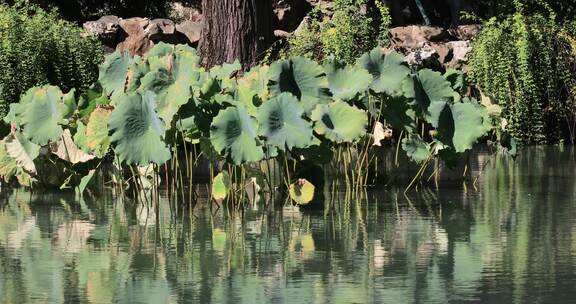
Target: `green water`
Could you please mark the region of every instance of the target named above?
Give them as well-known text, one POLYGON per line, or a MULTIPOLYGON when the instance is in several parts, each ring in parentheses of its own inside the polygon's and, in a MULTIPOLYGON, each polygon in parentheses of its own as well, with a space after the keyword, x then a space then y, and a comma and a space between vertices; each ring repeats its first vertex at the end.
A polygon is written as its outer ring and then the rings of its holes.
MULTIPOLYGON (((441 185, 440 189, 420 189, 405 196, 400 190, 382 189, 369 192, 364 199, 336 203, 325 210, 303 213, 292 207, 265 208, 261 205, 247 206, 242 215, 225 208, 203 208, 196 210, 192 222, 188 216, 177 215, 162 201, 159 211, 107 198, 82 202, 64 195, 4 192, 0 205, 0 303, 7 303, 397 303, 573 303, 576 298, 576 155, 573 149, 536 148, 524 151, 515 162, 502 158, 492 159, 475 188, 472 183, 441 185)), ((487 157, 477 154, 478 163, 483 163, 487 157)))

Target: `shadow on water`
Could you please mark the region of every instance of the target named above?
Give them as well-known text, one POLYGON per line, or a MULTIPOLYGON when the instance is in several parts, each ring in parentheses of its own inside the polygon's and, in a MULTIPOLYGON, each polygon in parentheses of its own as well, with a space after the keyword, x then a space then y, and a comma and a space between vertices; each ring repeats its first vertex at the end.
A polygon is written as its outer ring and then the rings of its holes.
POLYGON ((489 161, 475 190, 470 183, 403 193, 402 189, 373 190, 366 193, 359 199, 346 200, 339 194, 327 197, 324 209, 303 212, 290 205, 268 208, 260 204, 251 204, 241 212, 210 205, 196 209, 193 215, 175 215, 168 203, 159 203, 159 209, 103 196, 96 201, 82 201, 66 195, 17 192, 6 193, 0 208, 0 303, 180 303, 409 303, 482 302, 486 303, 569 302, 576 297, 576 154, 573 149, 551 148, 529 148, 515 161, 500 156, 489 161))

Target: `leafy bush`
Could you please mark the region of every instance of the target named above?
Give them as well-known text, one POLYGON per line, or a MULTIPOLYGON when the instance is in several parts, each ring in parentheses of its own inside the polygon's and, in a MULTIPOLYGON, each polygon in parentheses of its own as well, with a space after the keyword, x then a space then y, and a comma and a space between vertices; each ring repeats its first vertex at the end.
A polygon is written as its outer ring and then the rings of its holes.
POLYGON ((60 20, 56 13, 45 11, 35 6, 12 7, 0 4, 0 67, 0 114, 5 115, 8 109, 8 105, 19 100, 21 94, 33 86, 45 84, 57 85, 66 91, 76 88, 80 90, 86 89, 97 80, 98 72, 98 65, 103 59, 103 52, 100 44, 95 37, 82 37, 82 32, 80 28, 70 23, 60 20))
POLYGON ((544 143, 555 143, 567 138, 573 141, 575 122, 573 112, 576 89, 576 70, 574 66, 575 55, 573 46, 574 33, 567 28, 557 24, 555 12, 551 11, 546 15, 538 14, 528 15, 524 6, 517 3, 517 13, 503 20, 491 19, 485 26, 475 43, 471 60, 472 79, 480 85, 482 92, 502 107, 502 114, 507 128, 514 138, 525 144, 544 143), (570 134, 563 134, 565 124, 568 123, 570 134))
POLYGON ((369 6, 367 0, 335 0, 334 5, 334 14, 329 18, 318 9, 313 10, 307 18, 304 25, 289 42, 288 56, 304 56, 311 59, 322 60, 329 58, 333 58, 344 62, 351 63, 363 53, 379 45, 387 46, 387 35, 391 20, 387 7, 379 2, 373 7, 369 6))

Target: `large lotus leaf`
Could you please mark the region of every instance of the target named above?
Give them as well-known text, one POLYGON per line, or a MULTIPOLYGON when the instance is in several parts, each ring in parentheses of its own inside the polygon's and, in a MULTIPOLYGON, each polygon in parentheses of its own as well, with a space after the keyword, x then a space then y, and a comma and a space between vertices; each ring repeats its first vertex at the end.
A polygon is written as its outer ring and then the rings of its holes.
POLYGON ((309 146, 313 143, 312 125, 307 121, 302 118, 303 110, 295 96, 289 93, 282 93, 261 106, 258 113, 257 118, 260 125, 260 134, 266 137, 267 141, 267 145, 272 145, 284 151, 286 149, 291 150, 294 148, 305 148, 309 146))
POLYGON ((50 146, 51 152, 61 159, 71 163, 72 164, 83 163, 91 160, 96 157, 81 150, 74 142, 70 133, 69 129, 65 129, 63 133, 60 140, 56 142, 51 143, 50 146))
POLYGON ((79 120, 77 123, 76 133, 74 134, 73 139, 76 145, 85 152, 90 152, 90 150, 87 145, 86 134, 86 126, 83 122, 79 120))
POLYGON ((100 85, 96 84, 91 87, 85 92, 81 95, 78 104, 78 108, 81 118, 88 118, 91 113, 99 106, 107 105, 111 102, 108 97, 100 85))
POLYGON ((269 91, 267 86, 269 79, 268 74, 269 66, 266 65, 262 66, 257 66, 253 68, 243 77, 239 79, 235 98, 239 103, 246 107, 247 110, 250 115, 255 117, 258 111, 258 107, 265 101, 269 99, 269 91))
POLYGON ((15 177, 18 181, 21 186, 31 186, 32 178, 29 173, 24 170, 7 152, 6 147, 5 140, 0 141, 0 176, 7 184, 15 177))
POLYGON ((452 87, 455 91, 459 93, 463 93, 466 88, 466 84, 465 79, 464 72, 459 70, 453 69, 449 69, 444 73, 444 78, 450 82, 452 87))
POLYGON ((61 124, 65 123, 64 116, 67 112, 67 107, 63 101, 63 95, 59 88, 51 86, 32 88, 23 98, 21 108, 20 106, 19 120, 23 128, 23 134, 33 142, 39 145, 45 145, 50 141, 54 141, 58 140, 63 131, 61 124))
POLYGON ((299 99, 302 104, 305 113, 309 114, 318 104, 327 102, 329 98, 328 80, 322 67, 313 61, 301 57, 297 57, 287 60, 274 62, 269 69, 269 75, 270 79, 268 85, 270 92, 273 96, 286 92, 291 93, 299 99))
POLYGON ((290 185, 289 189, 289 193, 290 197, 296 204, 301 205, 306 205, 310 203, 314 198, 315 186, 306 179, 299 179, 290 185))
POLYGON ((403 56, 395 52, 392 52, 386 55, 383 53, 381 48, 378 47, 365 54, 358 59, 357 65, 365 69, 374 77, 370 87, 375 93, 385 93, 391 96, 400 96, 403 92, 403 83, 410 73, 410 70, 408 66, 405 62, 403 56))
POLYGON ((450 104, 446 102, 434 102, 429 106, 430 112, 429 122, 436 128, 437 134, 437 138, 444 144, 454 148, 458 154, 472 148, 473 144, 486 133, 491 130, 490 118, 486 109, 480 105, 473 102, 450 104))
POLYGON ((355 98, 361 93, 365 92, 373 81, 373 76, 366 70, 358 66, 348 65, 343 65, 335 61, 333 61, 324 66, 329 84, 330 91, 331 91, 334 98, 345 100, 350 100, 355 98))
POLYGON ((127 164, 138 164, 143 165, 153 162, 159 165, 170 159, 170 152, 163 140, 165 129, 164 125, 158 116, 155 110, 155 103, 154 98, 150 94, 142 95, 137 92, 123 95, 118 106, 110 116, 108 125, 110 137, 110 141, 114 147, 115 152, 121 160, 127 164))
POLYGON ((138 56, 135 56, 130 64, 128 69, 125 88, 125 92, 136 91, 141 85, 142 78, 151 71, 150 67, 146 61, 142 58, 138 56))
POLYGON ((215 177, 214 178, 212 182, 212 197, 216 200, 224 200, 227 196, 230 190, 231 186, 231 181, 229 175, 226 171, 222 171, 215 177))
POLYGON ((406 99, 403 96, 399 97, 389 98, 383 101, 382 111, 379 113, 394 129, 408 132, 412 132, 416 127, 416 113, 411 108, 406 99))
POLYGON ((406 152, 408 157, 412 160, 418 163, 424 162, 424 161, 428 160, 431 154, 429 147, 421 138, 417 136, 407 137, 402 140, 402 149, 406 152))
POLYGON ((315 126, 314 130, 319 134, 337 143, 348 142, 352 142, 361 138, 366 133, 367 121, 367 116, 366 112, 348 104, 342 101, 336 101, 329 104, 324 104, 318 105, 311 115, 311 119, 315 122, 315 126))
POLYGON ((245 162, 261 160, 264 156, 262 147, 258 145, 256 141, 257 133, 257 125, 242 106, 237 107, 229 107, 219 112, 217 116, 213 119, 210 132, 210 140, 215 150, 231 158, 234 164, 240 164, 245 162))
POLYGON ((102 108, 97 108, 91 115, 89 119, 88 123, 86 127, 86 146, 92 153, 98 157, 104 157, 108 151, 110 144, 108 125, 109 118, 112 112, 111 110, 102 108))
POLYGON ((236 60, 232 63, 226 63, 212 67, 209 72, 211 77, 221 80, 225 79, 229 79, 232 75, 235 72, 241 69, 242 67, 239 61, 240 60, 236 60))
POLYGON ((434 102, 439 102, 444 101, 449 102, 453 101, 455 95, 459 95, 452 89, 450 82, 443 77, 441 73, 426 69, 421 70, 404 83, 405 97, 413 99, 412 104, 416 105, 421 112, 425 115, 429 115, 428 107, 434 102))
POLYGON ((146 57, 154 57, 154 56, 158 57, 162 57, 167 56, 171 54, 174 48, 171 44, 169 44, 162 42, 160 42, 157 44, 147 52, 146 57))
POLYGON ((7 153, 16 161, 19 166, 29 173, 36 174, 36 167, 34 163, 34 159, 38 158, 40 151, 40 146, 37 145, 27 140, 25 137, 18 133, 9 135, 5 140, 6 148, 7 153))
POLYGON ((116 51, 106 57, 104 62, 99 69, 99 82, 108 94, 117 94, 124 91, 129 67, 132 61, 131 58, 127 52, 116 51))

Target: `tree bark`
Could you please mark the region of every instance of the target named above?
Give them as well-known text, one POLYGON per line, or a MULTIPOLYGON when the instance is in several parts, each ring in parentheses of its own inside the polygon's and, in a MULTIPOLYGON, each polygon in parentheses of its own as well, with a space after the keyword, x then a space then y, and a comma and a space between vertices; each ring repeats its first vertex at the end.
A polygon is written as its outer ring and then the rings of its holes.
POLYGON ((199 46, 203 66, 210 67, 238 59, 245 68, 254 65, 257 61, 270 46, 273 38, 273 13, 271 0, 202 0, 202 8, 204 23, 203 31, 199 46))

